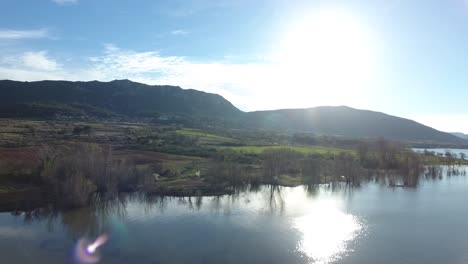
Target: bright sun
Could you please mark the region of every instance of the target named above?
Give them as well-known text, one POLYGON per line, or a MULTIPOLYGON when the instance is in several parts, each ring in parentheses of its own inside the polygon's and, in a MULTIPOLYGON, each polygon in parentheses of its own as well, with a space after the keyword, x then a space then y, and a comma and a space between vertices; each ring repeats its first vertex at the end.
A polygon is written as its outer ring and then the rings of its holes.
POLYGON ((359 103, 373 75, 374 63, 374 47, 369 33, 363 25, 353 17, 345 13, 337 11, 321 11, 305 18, 298 22, 285 36, 278 57, 281 67, 281 73, 290 85, 297 88, 296 93, 301 94, 303 100, 310 100, 304 104, 311 105, 310 97, 315 98, 313 103, 322 104, 340 104, 359 103))

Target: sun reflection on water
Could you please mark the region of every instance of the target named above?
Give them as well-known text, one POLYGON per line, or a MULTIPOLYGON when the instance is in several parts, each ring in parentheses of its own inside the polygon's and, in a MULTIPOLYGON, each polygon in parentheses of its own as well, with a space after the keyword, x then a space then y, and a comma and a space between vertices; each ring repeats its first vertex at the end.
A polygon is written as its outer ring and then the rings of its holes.
POLYGON ((331 263, 343 257, 348 251, 347 247, 348 243, 354 239, 363 232, 364 226, 362 222, 355 216, 345 213, 338 209, 336 205, 330 201, 325 201, 315 204, 308 214, 293 219, 293 226, 302 233, 302 240, 298 243, 297 248, 313 260, 313 263, 318 263, 322 264, 331 263))

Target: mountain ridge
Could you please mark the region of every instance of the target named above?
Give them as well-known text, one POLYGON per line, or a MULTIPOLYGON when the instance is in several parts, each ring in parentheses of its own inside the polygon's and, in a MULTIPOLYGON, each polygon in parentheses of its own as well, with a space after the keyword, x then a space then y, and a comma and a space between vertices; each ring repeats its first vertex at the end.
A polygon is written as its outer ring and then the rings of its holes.
POLYGON ((383 137, 394 140, 424 142, 441 142, 457 144, 467 143, 468 141, 451 134, 439 131, 409 119, 398 117, 375 111, 357 109, 346 106, 323 106, 298 109, 285 109, 244 112, 220 95, 191 89, 184 89, 178 86, 160 85, 148 85, 124 79, 107 82, 93 81, 88 82, 52 81, 22 82, 7 80, 0 80, 0 117, 36 117, 40 118, 62 116, 80 117, 85 116, 96 116, 102 118, 118 117, 137 118, 157 118, 189 121, 193 124, 209 124, 213 126, 225 126, 241 128, 268 129, 295 132, 304 132, 317 134, 355 138, 376 138, 383 137))
POLYGON ((2 95, 0 102, 4 107, 0 110, 0 114, 4 113, 5 106, 15 106, 15 104, 32 104, 36 103, 57 104, 68 104, 87 105, 107 110, 113 113, 132 117, 155 114, 185 114, 201 116, 220 116, 232 114, 238 114, 242 112, 220 95, 190 89, 186 90, 177 86, 159 85, 148 85, 127 80, 116 80, 108 82, 93 81, 87 82, 49 81, 27 82, 20 82, 8 80, 0 81, 0 91, 2 95), (207 106, 207 102, 212 103, 207 106))
POLYGON ((321 106, 317 107, 300 109, 287 109, 268 111, 256 111, 251 113, 258 116, 255 122, 266 128, 275 129, 284 129, 289 127, 293 127, 300 130, 330 135, 363 138, 369 138, 384 137, 390 139, 412 141, 449 141, 455 143, 466 143, 452 135, 421 124, 409 119, 398 117, 375 111, 357 109, 346 106, 321 106))
POLYGON ((468 134, 466 134, 459 132, 451 132, 449 133, 463 139, 468 140, 468 134))

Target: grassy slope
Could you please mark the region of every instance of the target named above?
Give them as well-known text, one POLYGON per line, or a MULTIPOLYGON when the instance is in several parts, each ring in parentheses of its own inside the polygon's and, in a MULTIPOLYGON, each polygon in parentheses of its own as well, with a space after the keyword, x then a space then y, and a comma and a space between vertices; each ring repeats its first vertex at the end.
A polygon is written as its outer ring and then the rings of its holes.
POLYGON ((345 152, 353 154, 356 153, 352 150, 348 150, 335 148, 331 148, 314 146, 309 146, 311 147, 305 146, 242 146, 238 147, 222 147, 224 148, 233 150, 240 153, 249 154, 260 154, 268 149, 287 149, 299 152, 305 154, 338 154, 341 152, 345 152))
POLYGON ((233 141, 233 139, 226 137, 221 136, 200 131, 199 130, 189 129, 179 129, 181 130, 177 130, 176 132, 183 135, 196 137, 198 138, 211 140, 226 141, 233 141))

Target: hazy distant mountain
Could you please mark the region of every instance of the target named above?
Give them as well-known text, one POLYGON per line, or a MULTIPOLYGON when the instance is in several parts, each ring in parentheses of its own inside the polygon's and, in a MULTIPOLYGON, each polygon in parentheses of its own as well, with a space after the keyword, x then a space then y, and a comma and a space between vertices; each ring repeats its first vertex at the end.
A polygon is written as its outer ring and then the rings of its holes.
POLYGON ((373 111, 354 109, 346 106, 334 107, 325 106, 305 109, 292 109, 252 112, 253 120, 260 127, 272 129, 284 129, 306 131, 320 134, 360 138, 374 138, 383 137, 389 139, 412 141, 419 141, 461 143, 465 141, 451 134, 439 131, 421 124, 414 121, 373 111))
POLYGON ((238 109, 220 95, 207 93, 195 90, 186 90, 173 86, 152 86, 125 80, 119 80, 108 82, 79 82, 57 81, 22 82, 4 80, 0 82, 0 117, 55 118, 95 117, 104 118, 157 118, 163 120, 167 119, 189 121, 193 124, 206 124, 222 126, 228 124, 228 126, 308 132, 319 134, 359 138, 375 138, 382 137, 398 140, 455 143, 464 143, 468 142, 452 134, 441 132, 413 121, 381 113, 344 107, 320 107, 305 109, 297 109, 250 112, 246 113, 238 109))
POLYGON ((462 138, 468 140, 468 134, 466 134, 458 132, 452 132, 450 133, 460 138, 462 138))

